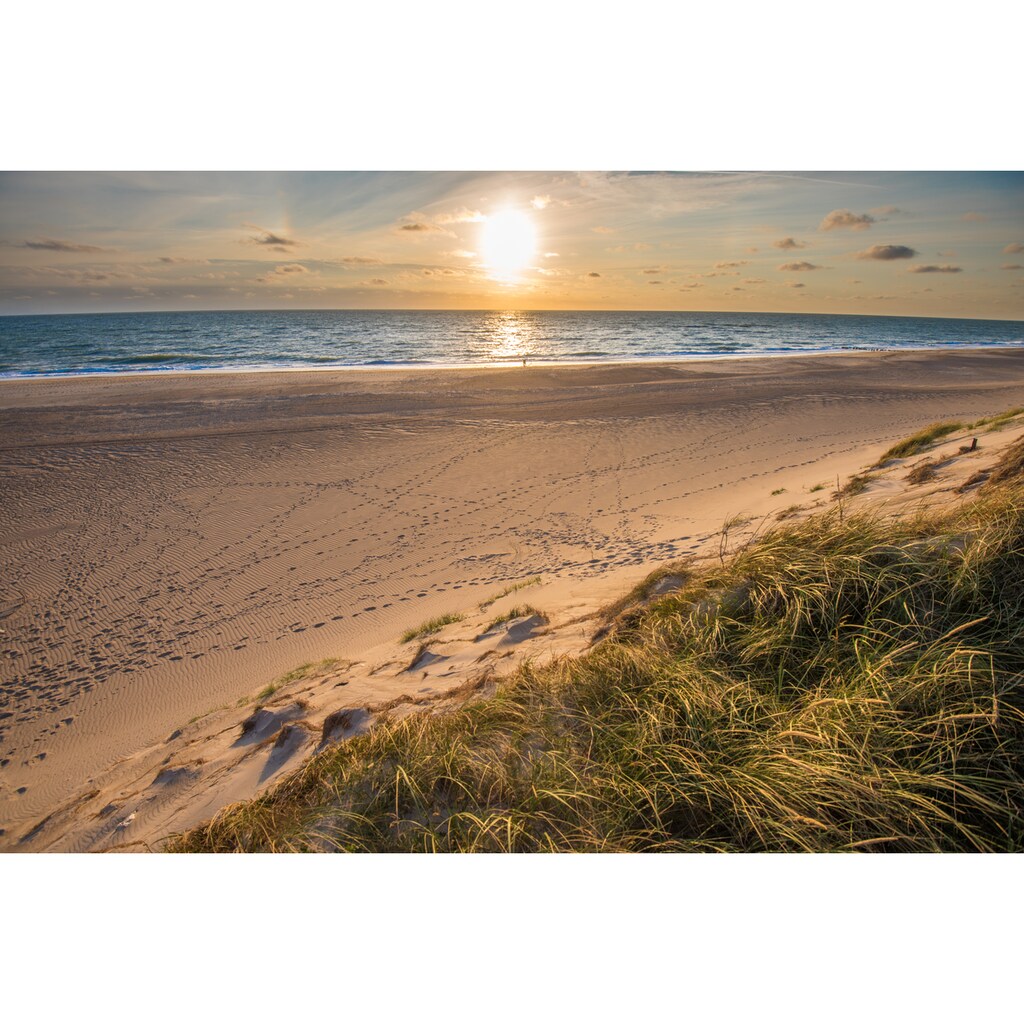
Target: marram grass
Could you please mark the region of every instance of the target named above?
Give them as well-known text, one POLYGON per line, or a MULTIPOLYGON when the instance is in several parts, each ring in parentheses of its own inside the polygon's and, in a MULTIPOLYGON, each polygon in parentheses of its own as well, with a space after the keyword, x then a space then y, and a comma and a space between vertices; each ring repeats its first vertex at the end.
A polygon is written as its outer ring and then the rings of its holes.
POLYGON ((694 564, 678 592, 620 612, 610 635, 584 655, 543 668, 524 666, 491 696, 449 712, 386 720, 369 733, 325 750, 265 796, 227 809, 211 822, 172 839, 171 850, 191 851, 1018 851, 1024 844, 1024 495, 1017 483, 988 490, 961 510, 904 521, 829 512, 770 533, 723 564, 694 564))

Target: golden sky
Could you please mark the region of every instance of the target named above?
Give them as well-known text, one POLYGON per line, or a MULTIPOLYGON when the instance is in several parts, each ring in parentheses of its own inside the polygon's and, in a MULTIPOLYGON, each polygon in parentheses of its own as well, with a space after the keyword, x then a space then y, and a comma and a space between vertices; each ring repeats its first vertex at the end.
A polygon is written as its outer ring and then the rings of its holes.
POLYGON ((1024 319, 1024 174, 1014 172, 752 173, 508 172, 166 172, 11 172, 0 175, 0 314, 117 310, 383 308, 722 310, 954 316, 1024 319))

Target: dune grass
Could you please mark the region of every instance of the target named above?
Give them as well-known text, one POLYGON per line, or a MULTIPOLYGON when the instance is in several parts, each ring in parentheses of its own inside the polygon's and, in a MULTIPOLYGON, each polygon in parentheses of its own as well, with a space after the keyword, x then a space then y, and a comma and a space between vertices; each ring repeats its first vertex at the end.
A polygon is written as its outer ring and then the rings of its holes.
POLYGON ((485 610, 499 600, 528 587, 541 584, 542 578, 538 575, 523 581, 518 582, 505 587, 502 591, 480 603, 478 607, 481 612, 485 610))
POLYGON ((239 703, 240 705, 267 700, 283 687, 319 673, 325 673, 344 663, 341 658, 328 658, 315 662, 305 663, 282 675, 262 689, 253 698, 243 698, 239 703))
POLYGON ((405 631, 400 638, 400 643, 404 644, 437 633, 447 625, 462 621, 466 617, 460 613, 449 613, 431 619, 414 628, 405 631))
POLYGON ((1011 422, 1024 414, 1024 407, 1015 407, 993 416, 980 419, 968 425, 968 429, 976 429, 983 426, 987 428, 986 432, 991 432, 999 430, 1011 422))
POLYGON ((958 421, 946 421, 933 424, 895 444, 884 453, 874 465, 881 468, 888 460, 906 458, 920 453, 932 446, 934 442, 958 430, 963 429, 965 425, 958 421))
POLYGON ((877 474, 864 473, 853 475, 839 490, 833 492, 833 499, 841 499, 858 495, 866 491, 870 482, 876 478, 877 474))
POLYGON ((515 619, 531 616, 538 616, 542 621, 547 622, 548 618, 545 614, 531 605, 517 605, 508 611, 494 618, 482 631, 481 635, 485 635, 500 626, 515 619))
POLYGON ((725 562, 694 563, 680 589, 639 608, 587 654, 540 668, 524 665, 489 697, 468 702, 455 712, 385 721, 369 733, 325 750, 266 796, 227 809, 210 823, 174 838, 169 848, 180 851, 1018 851, 1024 846, 1024 494, 1019 480, 986 490, 958 510, 900 521, 865 512, 840 517, 836 508, 769 533, 725 562))

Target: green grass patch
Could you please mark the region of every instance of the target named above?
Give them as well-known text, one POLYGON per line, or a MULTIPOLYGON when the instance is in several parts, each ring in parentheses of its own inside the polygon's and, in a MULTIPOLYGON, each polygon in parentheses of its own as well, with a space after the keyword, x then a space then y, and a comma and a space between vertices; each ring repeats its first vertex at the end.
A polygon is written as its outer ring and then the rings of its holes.
POLYGON ((500 615, 491 621, 483 631, 481 635, 487 634, 498 627, 508 622, 518 618, 523 618, 531 616, 539 616, 544 622, 548 622, 548 617, 542 612, 530 605, 519 605, 500 615))
POLYGON ((1021 851, 1024 841, 1024 487, 1016 477, 953 510, 899 521, 870 510, 841 517, 837 507, 789 526, 779 527, 725 562, 694 563, 682 588, 655 600, 583 656, 518 669, 490 697, 478 698, 449 713, 385 719, 374 730, 315 755, 302 769, 256 800, 230 807, 209 823, 171 839, 176 851, 900 851, 1021 851))
POLYGON ((315 675, 326 673, 339 666, 347 663, 338 658, 328 658, 315 662, 305 663, 279 677, 265 687, 252 697, 243 698, 237 703, 240 707, 253 702, 258 703, 268 699, 281 689, 290 684, 315 675))
POLYGON ((460 622, 466 617, 460 613, 450 613, 430 619, 418 627, 405 631, 400 638, 400 642, 404 644, 436 633, 449 624, 460 622))
POLYGON ((525 588, 541 584, 542 580, 541 576, 535 576, 529 579, 509 585, 499 593, 487 599, 479 604, 479 610, 484 611, 498 600, 517 592, 525 588))
POLYGON ((928 449, 938 440, 958 430, 963 429, 965 425, 958 421, 947 421, 934 424, 906 438, 894 445, 882 455, 875 465, 879 467, 891 459, 902 459, 918 454, 928 449))
POLYGON ((980 419, 972 423, 967 425, 967 429, 973 430, 983 426, 987 428, 987 433, 1001 429, 1015 419, 1024 415, 1024 407, 1017 407, 994 416, 980 419))

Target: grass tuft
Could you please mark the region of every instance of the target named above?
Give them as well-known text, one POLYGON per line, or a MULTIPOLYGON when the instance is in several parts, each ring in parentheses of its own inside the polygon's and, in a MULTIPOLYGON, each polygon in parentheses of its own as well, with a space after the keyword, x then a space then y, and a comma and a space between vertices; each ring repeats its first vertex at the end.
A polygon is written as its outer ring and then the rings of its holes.
POLYGON ((483 611, 492 605, 497 601, 511 594, 528 587, 541 584, 542 580, 541 576, 535 576, 529 579, 509 585, 499 593, 487 599, 479 604, 479 610, 483 611))
POLYGON ((250 703, 257 703, 267 700, 283 687, 314 675, 326 673, 343 664, 349 664, 338 658, 328 658, 315 662, 305 663, 279 677, 258 692, 254 697, 241 699, 238 703, 240 707, 250 703))
POLYGON ((400 638, 400 643, 404 644, 437 633, 447 625, 461 621, 466 617, 460 613, 449 613, 426 621, 418 627, 405 631, 400 638))
POLYGON ((500 626, 508 622, 518 618, 523 618, 531 616, 538 616, 544 622, 548 622, 548 617, 542 612, 530 605, 520 605, 514 607, 507 612, 498 616, 491 621, 482 632, 481 635, 485 635, 500 626))
POLYGON ((931 481, 938 475, 935 462, 931 460, 925 460, 914 467, 906 476, 906 480, 913 485, 919 485, 931 481))
POLYGON ((965 425, 958 421, 947 421, 934 424, 900 441, 885 452, 875 464, 878 468, 889 460, 906 458, 920 453, 931 447, 934 442, 958 430, 963 429, 965 425))
POLYGON ((1024 407, 1016 407, 994 416, 980 419, 968 425, 968 429, 972 430, 982 426, 987 426, 987 432, 991 432, 999 430, 1011 422, 1024 414, 1024 407))
POLYGON ((839 499, 856 496, 866 491, 869 483, 876 478, 875 474, 863 473, 852 476, 844 486, 833 493, 833 499, 839 499))
POLYGON ((691 564, 680 588, 650 601, 623 627, 585 653, 542 667, 525 664, 497 688, 451 712, 385 719, 373 730, 315 755, 301 770, 258 799, 228 808, 208 823, 171 839, 176 851, 800 851, 1020 851, 1024 844, 1024 488, 1018 476, 947 513, 923 512, 902 521, 870 510, 840 517, 839 508, 776 529, 725 561, 691 564))

